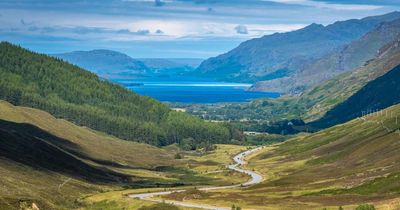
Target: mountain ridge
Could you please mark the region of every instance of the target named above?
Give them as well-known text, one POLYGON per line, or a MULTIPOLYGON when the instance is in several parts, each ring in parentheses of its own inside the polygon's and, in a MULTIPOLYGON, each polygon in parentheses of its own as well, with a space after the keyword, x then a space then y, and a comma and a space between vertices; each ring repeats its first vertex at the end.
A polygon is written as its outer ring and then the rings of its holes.
POLYGON ((94 49, 96 50, 84 51, 75 51, 67 53, 57 54, 52 55, 57 57, 88 70, 100 75, 104 75, 116 73, 128 73, 134 75, 139 75, 145 73, 148 69, 143 62, 132 58, 129 56, 123 53, 111 50, 101 49, 94 49))
POLYGON ((370 60, 375 58, 380 55, 380 50, 392 42, 397 40, 400 34, 400 18, 392 21, 379 24, 375 29, 367 33, 359 39, 354 41, 340 49, 312 63, 306 65, 303 70, 293 75, 289 78, 280 79, 269 81, 260 82, 252 87, 253 90, 258 90, 263 89, 267 90, 276 86, 275 84, 280 82, 284 84, 289 82, 292 83, 285 88, 280 88, 287 92, 291 92, 296 93, 319 84, 324 81, 342 73, 349 71, 352 71, 363 65, 370 60), (301 91, 296 91, 297 89, 301 91))
MULTIPOLYGON (((246 81, 254 82, 261 81, 265 78, 269 80, 280 78, 283 80, 289 80, 276 85, 278 89, 288 83, 291 75, 295 75, 309 64, 337 50, 353 41, 358 39, 376 27, 381 23, 387 21, 391 21, 400 18, 400 12, 394 12, 383 15, 368 17, 361 19, 355 19, 344 21, 338 21, 329 25, 325 26, 318 24, 312 24, 302 29, 285 33, 277 33, 249 40, 242 43, 231 51, 209 59, 205 61, 198 67, 197 72, 199 76, 210 77, 221 80, 246 81), (274 78, 268 75, 278 71, 285 72, 274 78)), ((263 90, 260 87, 256 90, 263 90)))

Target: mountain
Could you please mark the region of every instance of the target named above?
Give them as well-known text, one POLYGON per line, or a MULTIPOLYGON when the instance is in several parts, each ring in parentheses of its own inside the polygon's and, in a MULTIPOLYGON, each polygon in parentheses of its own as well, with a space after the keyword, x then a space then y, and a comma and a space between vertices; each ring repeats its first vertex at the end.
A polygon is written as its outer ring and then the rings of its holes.
POLYGON ((321 128, 325 128, 348 121, 357 117, 361 117, 367 113, 375 112, 396 104, 400 103, 400 65, 399 65, 384 75, 368 83, 357 92, 346 100, 331 109, 320 119, 309 124, 321 128))
POLYGON ((385 74, 400 64, 400 34, 396 40, 379 49, 379 53, 375 58, 370 60, 360 67, 350 72, 343 73, 328 80, 307 91, 299 97, 298 104, 308 104, 306 107, 307 110, 302 117, 308 121, 312 121, 321 118, 326 112, 347 99, 354 94, 371 81, 372 81, 385 74))
POLYGON ((193 69, 197 68, 203 60, 204 59, 190 58, 139 58, 138 60, 142 62, 149 68, 154 70, 163 69, 183 68, 184 67, 188 68, 193 69))
POLYGON ((145 64, 149 69, 151 73, 151 74, 158 75, 168 75, 172 76, 179 75, 183 75, 193 71, 198 67, 203 60, 204 59, 188 58, 141 58, 137 60, 139 60, 145 64))
POLYGON ((277 121, 287 119, 296 119, 300 118, 307 122, 318 120, 329 110, 346 100, 353 95, 368 83, 387 73, 400 64, 400 34, 396 40, 379 49, 379 53, 375 58, 370 60, 360 67, 352 71, 346 72, 336 76, 304 92, 303 94, 294 96, 284 96, 277 99, 260 99, 254 100, 248 103, 232 104, 228 104, 217 106, 196 105, 187 108, 188 112, 210 119, 220 120, 239 121, 242 119, 248 119, 254 122, 251 130, 259 130, 256 128, 262 128, 260 122, 264 122, 268 125, 270 121, 277 121))
POLYGON ((124 78, 128 77, 130 78, 156 76, 164 76, 168 75, 172 76, 177 75, 181 75, 194 70, 204 60, 193 58, 138 58, 136 59, 120 52, 101 49, 102 50, 80 51, 76 51, 52 55, 70 63, 91 71, 104 78, 124 78))
POLYGON ((301 92, 306 89, 316 85, 341 73, 353 70, 361 66, 366 62, 377 57, 380 53, 380 49, 394 41, 398 40, 400 36, 400 19, 395 19, 397 20, 382 23, 376 28, 366 34, 359 39, 354 41, 330 54, 321 58, 314 62, 306 65, 302 70, 286 78, 260 82, 253 86, 252 90, 266 90, 273 89, 277 87, 286 92, 292 93, 301 92), (285 87, 283 88, 278 86, 280 85, 285 87))
POLYGON ((0 45, 0 99, 8 101, 15 105, 22 105, 41 109, 47 111, 56 116, 87 127, 110 134, 123 139, 142 142, 159 146, 179 143, 184 139, 191 142, 195 147, 209 145, 207 144, 229 142, 235 138, 240 140, 240 135, 235 136, 235 130, 228 125, 206 122, 187 114, 173 111, 167 106, 148 97, 143 97, 118 85, 102 80, 94 74, 55 58, 29 51, 3 41, 0 45))
MULTIPOLYGON (((205 77, 210 77, 222 80, 240 81, 251 82, 265 80, 273 80, 279 78, 283 79, 275 83, 276 88, 270 90, 284 92, 279 90, 290 82, 290 77, 301 71, 308 65, 342 48, 346 45, 358 39, 381 24, 386 21, 392 21, 400 17, 400 12, 394 12, 384 15, 364 18, 359 20, 354 19, 345 21, 339 21, 327 26, 316 24, 312 24, 302 29, 285 33, 278 33, 247 41, 241 44, 236 48, 226 53, 207 60, 202 63, 197 70, 198 74, 205 77)), ((266 90, 258 87, 254 88, 258 90, 266 90)))
POLYGON ((107 77, 108 75, 119 74, 124 74, 133 76, 145 74, 148 69, 143 62, 132 58, 125 54, 119 52, 108 50, 93 50, 89 51, 76 51, 67 53, 59 54, 55 54, 54 56, 69 62, 80 67, 88 70, 102 76, 107 77))

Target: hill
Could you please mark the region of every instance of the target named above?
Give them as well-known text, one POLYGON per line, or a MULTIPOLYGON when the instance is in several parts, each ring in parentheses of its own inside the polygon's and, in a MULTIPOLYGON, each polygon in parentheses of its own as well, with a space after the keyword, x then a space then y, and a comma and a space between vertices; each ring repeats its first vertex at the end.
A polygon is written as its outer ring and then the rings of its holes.
POLYGON ((348 121, 357 117, 360 117, 367 113, 375 112, 396 104, 400 103, 400 65, 399 65, 384 75, 370 82, 360 89, 360 90, 343 102, 334 107, 330 110, 320 119, 309 124, 321 128, 325 128, 348 121))
MULTIPOLYGON (((106 209, 107 203, 87 202, 83 200, 89 196, 102 197, 101 193, 107 192, 106 195, 120 195, 122 199, 110 209, 122 209, 128 200, 122 195, 122 190, 128 188, 130 192, 138 190, 144 192, 167 187, 194 185, 225 185, 243 182, 247 179, 245 175, 222 170, 231 156, 247 148, 243 146, 225 145, 216 145, 217 150, 213 152, 186 152, 173 145, 161 149, 150 145, 127 141, 57 118, 44 111, 27 107, 15 106, 7 102, 0 100, 0 177, 0 209, 15 210, 22 210, 32 209, 33 203, 42 210, 69 209, 106 209)), ((148 205, 152 202, 130 200, 129 205, 133 209, 137 209, 144 205, 148 205)), ((105 200, 109 200, 111 196, 107 196, 105 200)))
POLYGON ((337 209, 342 206, 346 209, 355 209, 359 204, 372 203, 380 209, 398 209, 400 205, 400 179, 400 152, 400 146, 399 142, 400 136, 400 105, 396 105, 379 112, 350 121, 310 135, 301 135, 282 143, 265 147, 261 152, 249 158, 247 168, 263 174, 266 179, 260 184, 249 188, 226 190, 222 192, 210 192, 200 198, 191 200, 200 203, 213 203, 224 206, 238 205, 244 209, 337 209))
MULTIPOLYGON (((386 21, 391 21, 400 18, 400 13, 394 12, 385 15, 365 18, 357 20, 340 21, 327 26, 313 24, 299 30, 285 33, 278 33, 247 41, 241 44, 236 48, 227 53, 207 60, 202 63, 197 70, 200 75, 211 77, 222 80, 227 80, 251 82, 255 81, 281 79, 275 83, 276 89, 269 89, 269 91, 277 91, 282 90, 290 83, 286 80, 300 72, 309 64, 314 62, 356 40, 386 21)), ((260 90, 264 90, 260 84, 254 88, 260 90)))
POLYGON ((241 136, 233 136, 236 132, 228 126, 224 124, 208 123, 184 113, 173 112, 166 106, 150 98, 140 96, 122 87, 100 79, 94 74, 60 60, 44 55, 38 54, 2 41, 0 45, 0 98, 8 101, 15 105, 29 106, 47 111, 56 116, 90 128, 108 133, 123 139, 143 142, 155 145, 167 145, 180 142, 184 139, 190 139, 194 145, 199 146, 208 144, 228 142, 241 136))
POLYGON ((100 50, 82 51, 76 51, 52 55, 54 56, 75 65, 88 70, 104 78, 112 79, 115 78, 139 78, 153 76, 172 76, 184 74, 193 71, 202 61, 202 59, 182 58, 133 58, 123 53, 111 50, 99 49, 100 50))
POLYGON ((138 60, 142 61, 150 70, 152 74, 156 74, 154 75, 161 74, 170 75, 172 76, 186 74, 195 70, 200 64, 203 60, 204 59, 186 58, 139 58, 138 60))
POLYGON ((145 171, 152 171, 159 167, 173 166, 179 163, 174 158, 174 154, 149 145, 126 141, 94 131, 54 117, 47 113, 40 110, 24 107, 16 107, 4 101, 0 101, 0 177, 0 185, 0 209, 24 209, 23 206, 29 207, 33 202, 41 209, 73 209, 80 205, 77 199, 83 196, 104 191, 121 189, 125 186, 155 185, 155 183, 174 183, 174 181, 166 179, 162 172, 153 171, 154 176, 145 176, 145 171))
POLYGON ((377 57, 369 61, 364 65, 351 72, 341 74, 305 92, 300 98, 299 103, 309 104, 306 106, 307 112, 302 116, 308 121, 315 120, 321 118, 326 112, 347 99, 354 94, 371 81, 372 81, 385 74, 400 64, 400 49, 399 44, 400 40, 399 37, 393 42, 381 48, 377 57))
POLYGON ((125 54, 116 51, 106 50, 93 50, 89 51, 76 51, 67 53, 57 54, 53 56, 60 58, 71 63, 80 67, 91 71, 103 77, 107 77, 118 74, 118 75, 131 76, 140 76, 144 74, 148 71, 148 67, 142 62, 138 60, 132 58, 125 54))

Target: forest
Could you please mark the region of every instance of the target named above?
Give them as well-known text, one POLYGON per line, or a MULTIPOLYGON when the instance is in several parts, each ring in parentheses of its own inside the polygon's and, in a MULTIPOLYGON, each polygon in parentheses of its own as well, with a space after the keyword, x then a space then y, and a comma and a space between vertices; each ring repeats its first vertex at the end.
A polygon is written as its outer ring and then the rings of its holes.
POLYGON ((140 96, 118 85, 102 79, 90 72, 56 58, 41 54, 35 53, 7 42, 0 42, 0 99, 6 100, 15 105, 31 107, 44 110, 59 118, 65 119, 80 125, 110 134, 123 139, 147 143, 158 146, 174 144, 190 144, 189 148, 195 148, 217 143, 226 143, 243 140, 242 134, 228 124, 207 122, 187 114, 173 111, 167 106, 148 97, 140 96))

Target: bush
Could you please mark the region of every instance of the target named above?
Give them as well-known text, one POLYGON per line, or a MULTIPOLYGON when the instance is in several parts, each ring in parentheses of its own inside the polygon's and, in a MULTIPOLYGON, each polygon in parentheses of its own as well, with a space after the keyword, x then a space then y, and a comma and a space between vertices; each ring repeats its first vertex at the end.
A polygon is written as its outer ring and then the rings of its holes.
POLYGON ((360 205, 354 210, 376 210, 375 206, 374 205, 366 204, 362 204, 364 205, 360 205))
POLYGON ((179 208, 175 206, 169 204, 159 203, 160 204, 156 204, 149 206, 147 206, 139 208, 139 210, 179 210, 179 208))
POLYGON ((176 154, 175 154, 174 158, 177 159, 182 159, 183 157, 184 156, 179 153, 178 153, 176 154))

